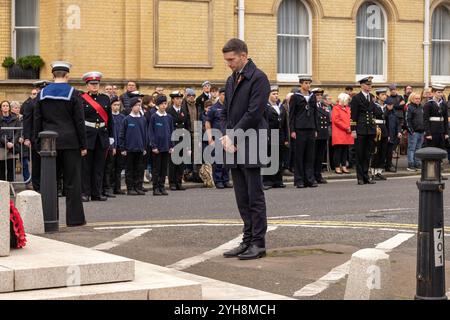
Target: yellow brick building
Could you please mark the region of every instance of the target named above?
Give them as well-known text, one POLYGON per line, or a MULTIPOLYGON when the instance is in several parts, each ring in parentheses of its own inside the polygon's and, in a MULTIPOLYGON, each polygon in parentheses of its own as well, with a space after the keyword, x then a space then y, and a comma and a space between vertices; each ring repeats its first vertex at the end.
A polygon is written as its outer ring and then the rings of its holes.
MULTIPOLYGON (((123 86, 127 79, 137 80, 143 92, 150 93, 158 83, 169 89, 194 87, 198 90, 204 79, 222 85, 230 72, 223 61, 221 48, 227 40, 242 33, 249 46, 250 55, 258 66, 267 73, 271 82, 280 84, 283 95, 297 85, 296 78, 299 73, 312 74, 314 85, 323 87, 334 95, 348 85, 355 85, 358 74, 364 74, 365 66, 358 67, 358 61, 372 60, 367 63, 379 71, 376 77, 379 86, 394 83, 401 85, 410 84, 421 89, 429 80, 450 84, 450 18, 450 0, 213 0, 120 0, 98 1, 72 0, 0 0, 0 60, 24 52, 39 54, 46 63, 40 75, 43 80, 51 78, 50 63, 55 60, 67 60, 73 63, 72 80, 76 86, 82 86, 81 75, 88 71, 97 70, 104 73, 105 82, 123 86), (435 65, 435 47, 440 49, 438 66, 435 65), (426 49, 429 53, 428 72, 424 66, 426 49), (427 22, 429 26, 429 45, 425 36, 427 22)), ((9 80, 6 68, 0 67, 0 98, 25 99, 32 80, 9 80)))

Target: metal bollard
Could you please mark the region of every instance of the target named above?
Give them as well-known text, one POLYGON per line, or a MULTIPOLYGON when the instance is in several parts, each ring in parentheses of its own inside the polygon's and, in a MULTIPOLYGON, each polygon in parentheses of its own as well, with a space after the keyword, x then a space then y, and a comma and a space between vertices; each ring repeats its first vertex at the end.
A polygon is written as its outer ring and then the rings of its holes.
POLYGON ((421 179, 417 184, 420 193, 419 208, 418 238, 417 259, 417 275, 416 300, 447 300, 445 283, 444 231, 443 196, 445 185, 442 181, 441 168, 441 161, 448 156, 446 151, 436 148, 425 148, 416 152, 416 157, 422 160, 422 172, 421 179))
POLYGON ((42 201, 44 220, 44 227, 46 233, 59 231, 59 219, 57 189, 56 164, 56 158, 57 154, 56 149, 56 139, 58 136, 57 132, 49 131, 39 132, 39 136, 41 143, 41 151, 39 152, 41 159, 41 184, 40 189, 42 201))

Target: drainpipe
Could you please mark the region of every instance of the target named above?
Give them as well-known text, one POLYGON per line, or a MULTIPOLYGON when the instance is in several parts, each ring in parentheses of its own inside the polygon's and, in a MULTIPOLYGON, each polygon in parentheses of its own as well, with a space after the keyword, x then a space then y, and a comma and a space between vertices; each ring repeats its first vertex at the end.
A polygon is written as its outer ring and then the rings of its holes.
POLYGON ((240 39, 244 41, 245 39, 245 0, 238 0, 238 29, 239 39, 240 39))
POLYGON ((425 87, 429 87, 430 70, 429 69, 430 63, 430 59, 429 55, 430 51, 430 0, 425 0, 425 6, 424 27, 424 79, 425 87))

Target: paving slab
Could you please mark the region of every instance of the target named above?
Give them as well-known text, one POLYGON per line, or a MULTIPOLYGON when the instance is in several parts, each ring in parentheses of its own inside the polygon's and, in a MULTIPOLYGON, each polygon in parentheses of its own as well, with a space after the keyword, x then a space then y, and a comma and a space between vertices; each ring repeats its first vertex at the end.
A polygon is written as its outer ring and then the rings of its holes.
POLYGON ((10 206, 10 187, 9 182, 0 181, 0 257, 8 256, 10 252, 10 206))

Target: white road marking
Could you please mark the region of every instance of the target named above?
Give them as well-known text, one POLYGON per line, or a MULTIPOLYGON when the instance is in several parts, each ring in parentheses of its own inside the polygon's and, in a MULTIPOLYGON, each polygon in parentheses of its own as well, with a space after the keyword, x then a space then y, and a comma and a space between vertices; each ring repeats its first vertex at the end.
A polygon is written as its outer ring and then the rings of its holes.
MULTIPOLYGON (((328 288, 332 284, 336 283, 343 279, 348 275, 350 267, 350 260, 345 263, 333 269, 327 274, 315 282, 307 285, 298 291, 294 293, 293 297, 310 297, 319 294, 328 288)), ((415 235, 413 234, 397 234, 397 235, 378 245, 376 248, 382 250, 386 250, 387 253, 391 251, 415 235)))
POLYGON ((374 210, 370 210, 370 213, 374 213, 391 212, 403 211, 416 210, 413 208, 394 208, 396 209, 392 208, 394 209, 386 209, 374 210))
MULTIPOLYGON (((177 270, 182 270, 186 269, 195 265, 206 261, 214 257, 221 256, 223 253, 236 247, 241 243, 242 239, 242 235, 216 248, 196 256, 184 259, 177 262, 166 267, 177 270)), ((279 226, 268 226, 267 232, 276 230, 279 226)))
POLYGON ((145 229, 139 228, 141 229, 134 229, 127 233, 123 235, 108 242, 103 243, 96 246, 90 249, 92 249, 102 251, 106 251, 123 244, 127 242, 137 238, 150 231, 152 230, 150 229, 145 229))
POLYGON ((104 227, 97 227, 93 229, 96 230, 115 230, 128 229, 149 228, 157 228, 178 227, 187 227, 208 226, 240 226, 243 224, 219 224, 221 223, 213 224, 206 224, 199 223, 195 224, 160 224, 152 225, 130 226, 126 226, 104 227))
POLYGON ((384 251, 388 253, 389 252, 393 250, 395 248, 399 246, 404 242, 410 239, 415 235, 413 234, 405 234, 401 233, 388 240, 377 245, 376 248, 384 251))
POLYGON ((298 217, 301 218, 306 217, 310 217, 310 215, 293 215, 291 216, 284 216, 272 217, 268 217, 268 220, 279 219, 283 219, 294 218, 298 217))

